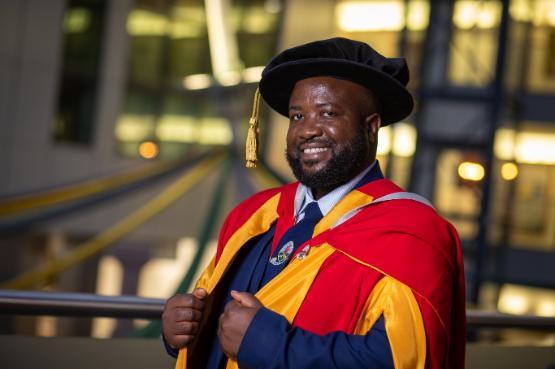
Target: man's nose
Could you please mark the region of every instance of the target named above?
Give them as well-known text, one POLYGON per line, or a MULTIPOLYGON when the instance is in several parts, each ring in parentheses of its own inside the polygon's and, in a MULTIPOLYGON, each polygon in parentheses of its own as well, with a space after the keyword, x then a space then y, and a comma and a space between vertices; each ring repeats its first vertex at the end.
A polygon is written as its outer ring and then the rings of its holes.
POLYGON ((322 135, 322 128, 321 123, 316 116, 307 115, 304 120, 303 125, 302 123, 300 134, 302 138, 307 139, 320 136, 322 135))

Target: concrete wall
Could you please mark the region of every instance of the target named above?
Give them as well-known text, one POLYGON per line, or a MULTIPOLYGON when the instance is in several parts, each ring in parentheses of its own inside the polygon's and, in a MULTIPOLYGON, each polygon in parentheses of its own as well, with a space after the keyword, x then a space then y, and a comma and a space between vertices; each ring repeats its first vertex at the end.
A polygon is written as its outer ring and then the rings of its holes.
POLYGON ((52 137, 52 129, 58 94, 58 85, 62 51, 62 28, 65 0, 0 0, 0 195, 24 192, 105 174, 123 168, 139 164, 117 157, 115 150, 114 127, 120 108, 125 79, 126 51, 126 19, 131 0, 108 1, 106 28, 101 64, 93 142, 90 146, 71 145, 55 142, 52 137))

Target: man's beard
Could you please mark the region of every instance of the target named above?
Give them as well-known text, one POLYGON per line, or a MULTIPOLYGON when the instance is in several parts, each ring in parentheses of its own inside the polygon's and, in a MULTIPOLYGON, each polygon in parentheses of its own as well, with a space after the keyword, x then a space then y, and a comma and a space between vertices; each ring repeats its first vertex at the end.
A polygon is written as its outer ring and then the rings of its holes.
MULTIPOLYGON (((296 158, 292 156, 286 151, 286 158, 297 180, 303 184, 311 188, 319 188, 328 189, 337 187, 347 182, 358 174, 359 170, 363 169, 367 163, 369 150, 364 128, 360 127, 357 133, 353 139, 345 145, 341 151, 336 152, 333 145, 329 145, 332 151, 332 157, 324 168, 314 173, 309 173, 305 172, 298 156, 296 158)), ((318 140, 313 141, 323 142, 318 140)))

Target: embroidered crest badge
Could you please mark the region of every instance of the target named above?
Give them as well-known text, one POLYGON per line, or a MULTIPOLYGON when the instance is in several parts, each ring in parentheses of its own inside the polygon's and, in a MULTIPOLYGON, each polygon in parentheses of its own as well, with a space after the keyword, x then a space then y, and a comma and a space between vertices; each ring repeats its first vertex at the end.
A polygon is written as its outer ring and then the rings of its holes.
POLYGON ((310 245, 306 245, 299 253, 297 256, 297 259, 302 260, 304 260, 307 256, 310 249, 310 245))
POLYGON ((294 249, 294 243, 293 241, 289 241, 280 249, 277 255, 269 259, 271 264, 276 266, 280 265, 286 261, 287 261, 289 257, 292 253, 294 249))

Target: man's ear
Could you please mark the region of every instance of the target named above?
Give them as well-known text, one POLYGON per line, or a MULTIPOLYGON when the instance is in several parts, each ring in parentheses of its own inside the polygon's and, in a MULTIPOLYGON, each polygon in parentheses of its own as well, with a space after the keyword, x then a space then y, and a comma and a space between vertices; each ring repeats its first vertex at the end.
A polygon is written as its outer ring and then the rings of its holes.
POLYGON ((378 131, 381 126, 381 117, 379 113, 376 112, 366 116, 365 121, 365 125, 370 143, 372 144, 378 141, 377 140, 378 131))

